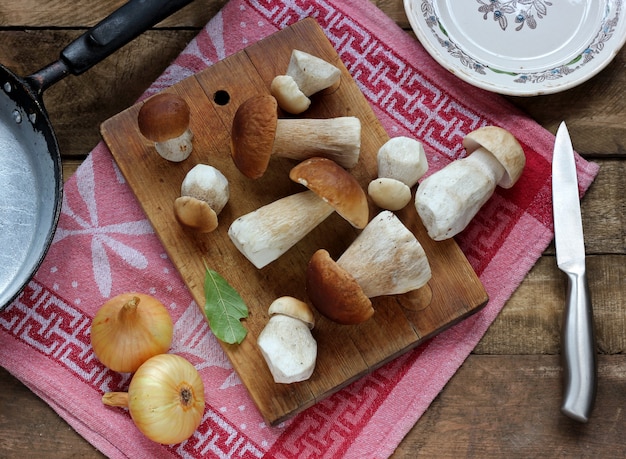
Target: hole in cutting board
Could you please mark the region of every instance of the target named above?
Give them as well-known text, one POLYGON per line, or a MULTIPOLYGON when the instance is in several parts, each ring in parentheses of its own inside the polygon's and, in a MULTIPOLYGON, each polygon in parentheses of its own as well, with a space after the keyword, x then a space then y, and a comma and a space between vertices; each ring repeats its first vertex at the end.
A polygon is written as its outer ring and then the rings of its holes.
POLYGON ((224 90, 219 90, 214 93, 213 98, 214 102, 218 105, 222 106, 227 105, 230 101, 230 96, 228 92, 224 90))

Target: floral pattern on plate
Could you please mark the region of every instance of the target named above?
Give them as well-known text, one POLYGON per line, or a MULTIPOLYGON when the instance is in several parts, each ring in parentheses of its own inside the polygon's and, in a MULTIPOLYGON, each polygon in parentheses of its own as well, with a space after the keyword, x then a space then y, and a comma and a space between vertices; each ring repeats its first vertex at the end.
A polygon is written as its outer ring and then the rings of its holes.
POLYGON ((547 14, 549 6, 553 6, 551 2, 542 0, 512 0, 508 1, 486 0, 476 0, 481 5, 477 10, 483 14, 483 19, 487 20, 493 14, 493 20, 497 22, 502 30, 506 30, 509 23, 509 18, 513 17, 513 22, 519 24, 515 29, 517 31, 521 30, 525 24, 531 29, 537 28, 537 19, 541 19, 547 14))
MULTIPOLYGON (((418 0, 405 0, 405 8, 414 31, 427 50, 443 65, 461 78, 482 88, 513 95, 529 95, 544 94, 566 89, 582 82, 594 75, 608 64, 626 39, 626 27, 622 16, 623 0, 608 0, 578 5, 579 10, 573 10, 569 4, 554 5, 552 1, 540 0, 476 0, 478 7, 472 10, 481 14, 482 21, 472 23, 475 32, 477 25, 490 19, 498 24, 497 31, 506 33, 501 40, 491 28, 491 22, 484 24, 479 32, 486 43, 483 47, 465 33, 460 20, 457 24, 455 13, 461 18, 468 10, 466 6, 443 0, 418 0), (553 44, 554 50, 548 49, 545 54, 551 59, 533 66, 533 54, 523 56, 530 64, 526 66, 520 63, 519 68, 511 68, 510 62, 515 60, 525 39, 521 35, 514 39, 508 32, 519 34, 539 33, 538 21, 543 19, 542 26, 546 23, 549 12, 552 20, 549 24, 572 24, 561 15, 582 11, 581 18, 574 18, 587 28, 584 35, 571 33, 579 42, 574 45, 553 44), (511 41, 510 56, 504 56, 500 66, 498 59, 502 54, 494 50, 492 62, 477 55, 477 50, 489 56, 490 46, 511 41), (516 28, 509 27, 513 23, 517 24, 516 28), (560 79, 568 81, 554 83, 560 79)), ((558 32, 547 27, 541 31, 558 37, 558 32)))

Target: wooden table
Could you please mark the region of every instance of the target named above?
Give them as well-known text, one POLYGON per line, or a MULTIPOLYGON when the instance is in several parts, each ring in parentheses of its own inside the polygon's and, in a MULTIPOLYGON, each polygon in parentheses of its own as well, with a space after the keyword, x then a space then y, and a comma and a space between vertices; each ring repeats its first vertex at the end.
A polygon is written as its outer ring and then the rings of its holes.
MULTIPOLYGON (((588 269, 595 310, 599 359, 599 387, 595 410, 588 425, 579 424, 560 415, 561 387, 559 353, 559 331, 564 298, 564 278, 555 266, 553 246, 546 250, 469 358, 398 447, 394 457, 625 457, 626 447, 624 436, 626 393, 626 313, 623 306, 626 290, 626 100, 625 48, 605 70, 588 82, 560 94, 529 98, 509 98, 553 133, 562 119, 567 121, 575 148, 585 157, 601 164, 600 173, 582 203, 588 257, 588 269)), ((44 97, 64 155, 64 173, 68 178, 100 138, 98 124, 132 104, 227 0, 198 0, 78 78, 70 77, 47 90, 44 97)), ((0 8, 0 62, 23 76, 54 60, 60 50, 83 30, 122 4, 124 0, 4 0, 0 8)), ((69 427, 55 412, 5 370, 0 368, 0 457, 103 457, 100 453, 69 427)), ((401 0, 371 0, 402 27, 411 33, 401 0)))

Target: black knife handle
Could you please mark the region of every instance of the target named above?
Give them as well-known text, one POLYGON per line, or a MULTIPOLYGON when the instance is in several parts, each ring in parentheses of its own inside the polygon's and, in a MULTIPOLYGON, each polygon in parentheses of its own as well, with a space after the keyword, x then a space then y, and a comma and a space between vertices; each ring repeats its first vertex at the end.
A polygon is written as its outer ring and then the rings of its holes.
POLYGON ((194 0, 130 0, 97 24, 89 29, 66 47, 61 53, 58 61, 52 63, 25 79, 36 94, 40 95, 43 91, 69 74, 79 75, 98 63, 147 30, 194 0))

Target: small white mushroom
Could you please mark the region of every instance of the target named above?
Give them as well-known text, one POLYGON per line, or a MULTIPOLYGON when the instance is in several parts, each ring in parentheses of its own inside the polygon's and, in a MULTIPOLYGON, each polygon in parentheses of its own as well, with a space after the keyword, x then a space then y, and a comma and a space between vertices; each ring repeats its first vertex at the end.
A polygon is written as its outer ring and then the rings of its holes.
POLYGON ((310 96, 337 83, 341 75, 339 68, 320 58, 299 50, 293 50, 287 70, 285 75, 279 75, 272 82, 270 90, 272 95, 277 99, 280 107, 289 113, 296 114, 304 112, 310 105, 310 96))
POLYGON ((229 200, 229 184, 227 179, 219 170, 212 166, 204 164, 196 164, 186 175, 181 186, 181 196, 175 200, 174 207, 175 215, 180 224, 187 227, 203 233, 210 232, 217 228, 218 222, 217 217, 229 200))
POLYGON ((229 237, 241 253, 258 268, 262 268, 278 258, 293 246, 335 211, 357 228, 362 228, 367 224, 369 213, 366 195, 357 180, 347 171, 329 159, 323 158, 311 158, 295 166, 290 173, 290 179, 307 187, 307 191, 294 194, 275 201, 238 218, 232 223, 228 231, 229 237))
POLYGON ((190 115, 190 109, 185 100, 173 93, 160 93, 146 100, 139 111, 137 120, 139 129, 143 136, 154 142, 155 149, 161 157, 173 162, 179 162, 188 158, 192 151, 193 132, 189 129, 190 115))
POLYGON ((403 136, 398 136, 390 139, 381 146, 377 154, 378 178, 369 183, 368 192, 374 203, 383 209, 394 211, 404 208, 411 200, 411 188, 428 169, 428 165, 422 144, 417 140, 403 136))
POLYGON ((370 299, 375 297, 405 293, 423 287, 431 277, 430 265, 423 248, 410 230, 390 211, 383 211, 374 217, 335 263, 326 250, 320 249, 312 256, 307 268, 306 277, 306 287, 308 296, 317 310, 327 318, 341 324, 355 324, 363 322, 372 316, 374 312, 370 299))
POLYGON ((397 180, 406 184, 409 188, 416 184, 421 177, 428 171, 428 163, 422 143, 412 138, 403 136, 399 136, 390 139, 382 145, 377 154, 378 177, 383 178, 391 178, 397 180))
POLYGON ((233 120, 231 140, 231 156, 237 168, 246 176, 253 179, 260 178, 265 172, 272 156, 301 160, 316 156, 329 158, 345 168, 353 168, 357 163, 360 155, 361 135, 361 123, 358 117, 341 117, 326 119, 278 119, 276 99, 270 95, 262 95, 249 98, 238 107, 233 120))
POLYGON ((291 76, 287 75, 278 75, 273 80, 270 87, 270 92, 276 99, 279 107, 280 107, 285 111, 292 114, 298 114, 302 113, 308 109, 312 101, 299 89, 297 84, 291 76))
POLYGON ((421 182, 416 192, 415 207, 431 238, 435 240, 442 240, 450 238, 461 232, 469 223, 483 205, 493 194, 497 185, 506 188, 512 187, 520 177, 525 164, 525 155, 521 146, 510 132, 495 126, 486 126, 467 135, 462 142, 469 155, 462 159, 454 161, 421 182))
POLYGON ((315 368, 317 355, 317 342, 310 332, 314 325, 313 313, 307 304, 293 297, 286 296, 276 299, 269 308, 270 319, 259 335, 257 343, 275 382, 285 384, 303 381, 310 378, 315 368))

